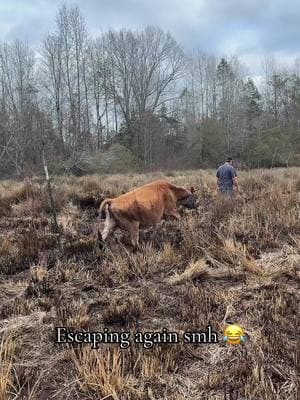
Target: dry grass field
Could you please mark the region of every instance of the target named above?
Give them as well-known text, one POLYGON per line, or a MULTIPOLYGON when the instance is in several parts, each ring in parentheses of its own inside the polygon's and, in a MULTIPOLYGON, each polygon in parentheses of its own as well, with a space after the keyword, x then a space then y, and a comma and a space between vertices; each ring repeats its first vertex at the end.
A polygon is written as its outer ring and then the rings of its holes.
POLYGON ((300 398, 299 385, 300 340, 299 336, 300 226, 300 169, 242 171, 239 175, 242 196, 230 202, 216 195, 214 171, 192 171, 130 175, 90 176, 81 178, 55 177, 52 183, 58 221, 61 232, 59 236, 54 232, 45 184, 41 178, 34 178, 24 182, 0 181, 0 400, 17 399, 44 400, 48 399, 171 400, 259 400, 295 400, 300 398), (104 196, 113 197, 152 180, 163 177, 181 186, 198 186, 199 210, 181 210, 181 222, 170 220, 141 232, 141 251, 133 252, 123 231, 109 238, 104 250, 98 247, 95 238, 96 207, 104 196), (204 330, 209 323, 219 335, 219 344, 156 344, 150 349, 144 349, 142 344, 132 342, 127 349, 121 349, 117 343, 103 344, 96 350, 89 345, 56 344, 54 327, 68 327, 74 330, 121 332, 160 331, 164 328, 177 332, 204 330), (244 344, 233 346, 222 342, 223 331, 228 322, 235 322, 245 328, 247 339, 244 344))

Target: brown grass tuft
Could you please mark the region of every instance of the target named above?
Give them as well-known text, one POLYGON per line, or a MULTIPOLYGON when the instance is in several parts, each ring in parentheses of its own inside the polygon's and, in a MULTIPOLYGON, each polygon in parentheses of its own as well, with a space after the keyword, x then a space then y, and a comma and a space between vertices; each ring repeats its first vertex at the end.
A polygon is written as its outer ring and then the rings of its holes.
POLYGON ((76 331, 80 331, 88 328, 90 323, 91 317, 88 310, 88 304, 80 300, 78 301, 74 301, 65 305, 60 307, 57 311, 58 326, 62 326, 70 328, 76 331))
POLYGON ((221 249, 221 253, 223 250, 223 255, 225 260, 229 261, 231 265, 236 266, 240 266, 246 271, 258 274, 262 274, 263 272, 262 268, 257 264, 253 257, 250 256, 245 245, 238 243, 231 239, 224 239, 223 244, 223 249, 221 249))
POLYGON ((193 261, 189 264, 187 268, 182 274, 178 274, 176 273, 169 279, 169 283, 172 285, 176 285, 181 284, 187 281, 204 276, 207 276, 208 268, 207 263, 206 265, 206 260, 201 259, 194 262, 195 261, 193 261))
POLYGON ((13 340, 11 336, 3 336, 0 345, 0 400, 10 400, 12 392, 14 392, 13 366, 14 358, 15 346, 13 340))
POLYGON ((111 325, 117 324, 120 325, 126 325, 137 322, 142 316, 144 312, 144 305, 141 299, 134 297, 130 297, 126 302, 115 300, 113 300, 103 314, 103 319, 106 324, 111 325))
POLYGON ((172 245, 168 242, 163 245, 163 249, 161 254, 160 257, 160 261, 165 264, 171 265, 174 264, 179 261, 180 257, 176 254, 172 245))
POLYGON ((78 350, 70 349, 70 357, 75 367, 79 386, 81 392, 86 394, 93 393, 97 394, 98 398, 118 400, 127 392, 132 393, 132 395, 137 392, 132 386, 132 379, 127 375, 124 359, 124 352, 114 348, 109 348, 105 350, 93 350, 89 347, 85 347, 78 350))

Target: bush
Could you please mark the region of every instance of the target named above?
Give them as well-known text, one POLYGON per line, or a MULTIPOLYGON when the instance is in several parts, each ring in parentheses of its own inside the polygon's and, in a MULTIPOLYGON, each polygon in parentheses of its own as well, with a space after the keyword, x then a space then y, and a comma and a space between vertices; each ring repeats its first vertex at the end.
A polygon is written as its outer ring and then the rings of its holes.
POLYGON ((90 173, 114 173, 127 172, 137 170, 139 165, 138 161, 129 149, 124 146, 120 144, 116 143, 111 146, 108 150, 102 150, 97 153, 94 157, 89 160, 88 168, 90 173))

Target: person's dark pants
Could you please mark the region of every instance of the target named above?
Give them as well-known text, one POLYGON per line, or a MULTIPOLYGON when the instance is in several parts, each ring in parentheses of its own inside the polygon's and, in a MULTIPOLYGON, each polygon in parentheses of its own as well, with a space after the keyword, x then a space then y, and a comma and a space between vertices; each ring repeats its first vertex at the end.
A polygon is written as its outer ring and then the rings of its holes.
POLYGON ((219 187, 219 192, 224 195, 233 196, 234 194, 233 187, 219 187))

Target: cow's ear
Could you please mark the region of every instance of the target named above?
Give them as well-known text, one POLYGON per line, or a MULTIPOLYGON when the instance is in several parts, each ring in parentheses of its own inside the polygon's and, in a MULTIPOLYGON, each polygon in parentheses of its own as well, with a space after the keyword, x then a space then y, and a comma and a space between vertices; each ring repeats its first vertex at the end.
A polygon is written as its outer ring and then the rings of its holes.
POLYGON ((196 192, 195 191, 194 187, 191 187, 191 191, 190 189, 191 193, 192 193, 196 192))

